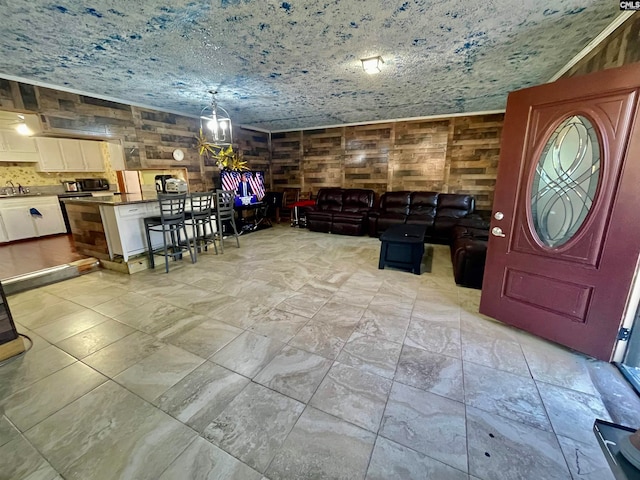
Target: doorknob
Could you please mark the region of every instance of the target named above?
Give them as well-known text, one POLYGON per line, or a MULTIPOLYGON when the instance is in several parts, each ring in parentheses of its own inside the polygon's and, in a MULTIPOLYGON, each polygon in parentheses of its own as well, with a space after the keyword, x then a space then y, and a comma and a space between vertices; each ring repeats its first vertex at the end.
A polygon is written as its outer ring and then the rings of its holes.
POLYGON ((506 236, 503 232, 501 228, 496 226, 497 227, 493 227, 491 231, 492 235, 499 237, 504 237, 506 236))
POLYGON ((494 218, 497 220, 502 220, 504 218, 504 214, 501 212, 499 211, 494 214, 494 218))

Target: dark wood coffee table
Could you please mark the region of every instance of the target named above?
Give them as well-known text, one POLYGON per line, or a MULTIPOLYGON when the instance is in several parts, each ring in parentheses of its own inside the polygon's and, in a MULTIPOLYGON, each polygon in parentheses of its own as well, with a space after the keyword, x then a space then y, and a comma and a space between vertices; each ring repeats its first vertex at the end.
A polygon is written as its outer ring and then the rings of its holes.
POLYGON ((379 269, 382 269, 386 266, 410 271, 420 276, 422 259, 424 254, 424 236, 426 230, 424 226, 403 224, 390 227, 380 235, 381 246, 379 264, 379 269))

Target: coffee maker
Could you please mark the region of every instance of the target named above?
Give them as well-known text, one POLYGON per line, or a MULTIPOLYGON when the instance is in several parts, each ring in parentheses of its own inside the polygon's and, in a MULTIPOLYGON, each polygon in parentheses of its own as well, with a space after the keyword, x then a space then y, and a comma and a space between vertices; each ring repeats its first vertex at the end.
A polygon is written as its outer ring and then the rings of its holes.
POLYGON ((156 175, 155 178, 156 193, 167 193, 166 184, 167 180, 173 178, 173 176, 171 175, 156 175))

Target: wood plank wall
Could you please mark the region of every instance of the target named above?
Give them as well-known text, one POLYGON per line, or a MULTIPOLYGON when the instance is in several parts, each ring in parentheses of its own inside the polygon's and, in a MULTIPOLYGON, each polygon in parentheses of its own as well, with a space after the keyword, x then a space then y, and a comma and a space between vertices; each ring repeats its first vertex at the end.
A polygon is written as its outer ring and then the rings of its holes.
POLYGON ((493 203, 493 196, 496 182, 498 165, 500 153, 500 145, 504 116, 503 114, 459 117, 452 118, 450 122, 450 130, 447 145, 447 157, 445 175, 446 181, 443 190, 452 193, 463 193, 475 195, 477 209, 483 211, 491 211, 493 203))
POLYGON ((301 131, 294 132, 274 133, 271 138, 271 177, 272 187, 277 191, 282 191, 285 187, 298 188, 302 188, 302 179, 301 160, 303 155, 302 148, 302 141, 303 135, 301 131))
POLYGON ((621 25, 606 39, 564 74, 563 77, 571 77, 622 66, 640 61, 640 14, 636 13, 621 25))
POLYGON ((272 161, 271 165, 274 190, 280 190, 285 187, 298 187, 315 195, 320 188, 332 186, 372 189, 379 195, 387 191, 412 190, 470 193, 476 195, 479 210, 490 210, 492 206, 503 114, 481 116, 457 117, 447 119, 398 122, 279 133, 272 134, 272 161))
MULTIPOLYGON (((199 130, 199 120, 190 117, 141 108, 82 95, 0 79, 0 109, 39 114, 44 133, 55 136, 112 140, 122 140, 127 169, 164 169, 187 168, 191 191, 203 191, 213 187, 213 176, 217 168, 208 160, 198 154, 196 147, 196 136, 199 130), (171 155, 175 148, 180 148, 186 153, 183 162, 176 162, 171 155)), ((238 128, 234 133, 239 146, 252 168, 266 170, 270 160, 268 134, 238 128)))

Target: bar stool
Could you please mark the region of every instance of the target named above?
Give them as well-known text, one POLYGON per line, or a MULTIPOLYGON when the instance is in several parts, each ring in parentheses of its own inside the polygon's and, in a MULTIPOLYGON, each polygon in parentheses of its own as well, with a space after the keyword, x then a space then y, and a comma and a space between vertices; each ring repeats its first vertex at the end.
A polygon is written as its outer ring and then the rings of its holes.
POLYGON ((181 259, 184 251, 188 250, 191 257, 192 263, 196 263, 196 253, 191 248, 191 244, 187 233, 185 219, 185 212, 186 194, 158 194, 158 199, 160 207, 160 216, 147 217, 143 220, 146 234, 150 267, 155 269, 154 255, 163 252, 165 259, 165 265, 166 273, 169 273, 169 257, 181 259), (163 243, 163 247, 154 250, 152 246, 150 232, 162 232, 163 243), (180 240, 182 232, 184 235, 184 241, 180 240))
POLYGON ((224 234, 223 225, 225 221, 229 223, 233 231, 233 235, 236 239, 237 247, 240 248, 239 239, 240 234, 238 233, 235 221, 234 203, 236 192, 232 190, 216 190, 216 211, 217 233, 219 237, 221 249, 221 253, 224 253, 224 234))
POLYGON ((203 250, 208 252, 208 245, 213 244, 216 254, 218 254, 215 235, 214 222, 215 215, 213 211, 214 196, 215 192, 206 192, 202 193, 193 193, 190 197, 190 209, 185 214, 187 223, 192 225, 194 246, 198 254, 203 250))

